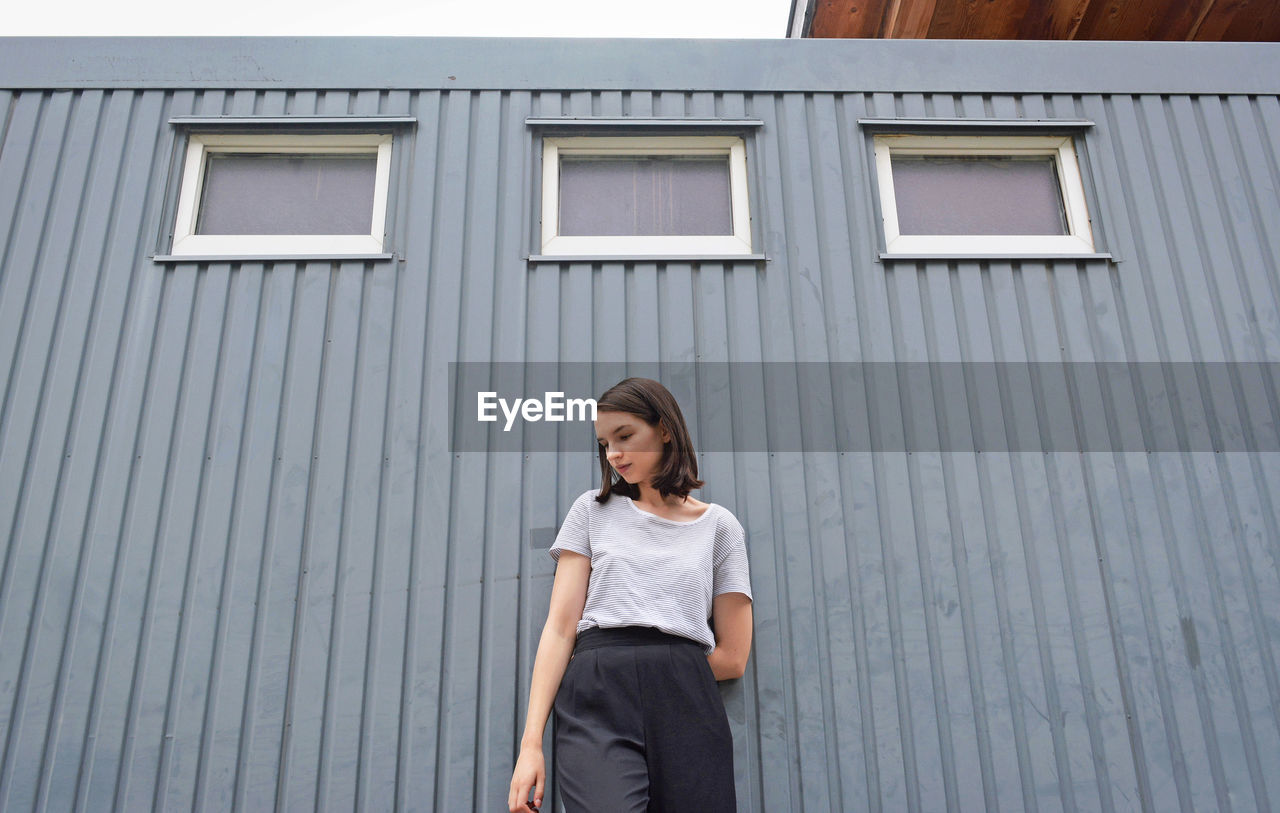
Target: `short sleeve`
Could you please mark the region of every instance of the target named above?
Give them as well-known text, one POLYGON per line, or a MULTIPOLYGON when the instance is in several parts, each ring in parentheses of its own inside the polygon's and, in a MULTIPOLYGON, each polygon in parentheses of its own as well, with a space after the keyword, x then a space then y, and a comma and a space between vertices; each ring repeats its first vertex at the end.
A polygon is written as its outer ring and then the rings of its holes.
POLYGON ((748 559, 745 544, 745 533, 737 518, 728 513, 727 520, 717 527, 714 554, 713 597, 728 592, 743 592, 749 599, 753 599, 750 583, 748 559))
POLYGON ((588 501, 592 499, 593 492, 587 491, 578 497, 571 506, 559 529, 555 540, 548 552, 551 557, 558 563, 561 550, 567 550, 591 557, 588 522, 588 501))

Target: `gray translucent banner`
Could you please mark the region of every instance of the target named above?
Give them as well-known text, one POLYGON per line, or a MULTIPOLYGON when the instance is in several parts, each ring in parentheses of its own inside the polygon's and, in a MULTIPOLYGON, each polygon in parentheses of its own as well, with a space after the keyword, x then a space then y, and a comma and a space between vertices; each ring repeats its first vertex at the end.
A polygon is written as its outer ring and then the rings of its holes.
POLYGON ((893 452, 1062 452, 1279 451, 1280 362, 1100 362, 1096 363, 1000 362, 662 362, 476 362, 449 364, 451 452, 589 452, 595 443, 593 401, 622 378, 636 376, 660 380, 680 403, 698 452, 888 451, 893 452))

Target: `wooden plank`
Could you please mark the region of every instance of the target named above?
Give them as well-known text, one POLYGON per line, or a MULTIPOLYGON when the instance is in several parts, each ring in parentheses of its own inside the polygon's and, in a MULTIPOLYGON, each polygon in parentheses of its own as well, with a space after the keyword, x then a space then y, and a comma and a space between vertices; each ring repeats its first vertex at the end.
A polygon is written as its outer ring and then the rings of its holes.
MULTIPOLYGON (((933 11, 932 19, 928 21, 927 33, 918 35, 933 38, 978 39, 1069 39, 1090 0, 965 0, 927 0, 933 11), (1054 31, 1048 28, 1053 23, 1054 31)), ((924 3, 917 4, 905 0, 903 15, 914 15, 924 3)))
POLYGON ((1215 0, 1190 0, 1185 3, 1162 3, 1163 7, 1153 7, 1153 19, 1148 27, 1149 35, 1146 39, 1157 40, 1185 40, 1191 38, 1191 34, 1207 13, 1212 14, 1212 8, 1215 4, 1215 0))
POLYGON ((929 23, 927 31, 923 36, 930 38, 951 38, 949 32, 957 30, 966 14, 967 0, 937 0, 934 7, 934 11, 929 23))
POLYGON ((1189 34, 1188 39, 1215 41, 1280 41, 1280 15, 1275 0, 1217 0, 1211 7, 1200 25, 1189 34))
POLYGON ((927 36, 930 23, 935 13, 936 0, 895 0, 894 7, 895 13, 891 19, 886 22, 886 37, 901 38, 923 38, 927 36))
POLYGON ((966 0, 963 17, 959 21, 959 26, 951 36, 968 39, 1016 39, 1019 35, 1020 20, 1025 19, 1034 0, 985 0, 978 2, 966 0))
POLYGON ((814 38, 877 38, 881 36, 881 31, 889 0, 870 0, 864 3, 854 3, 849 0, 819 0, 815 7, 810 36, 814 38))
POLYGON ((1039 2, 1033 2, 1021 22, 1016 38, 1023 39, 1074 39, 1084 17, 1093 0, 1043 0, 1039 2))
POLYGON ((1173 3, 1168 0, 1109 0, 1090 4, 1077 31, 1076 39, 1115 40, 1184 40, 1205 4, 1212 0, 1194 0, 1184 3, 1173 3))
POLYGON ((1202 25, 1212 10, 1218 6, 1216 0, 1207 0, 1209 1, 1201 6, 1196 18, 1191 25, 1185 39, 1190 40, 1195 40, 1202 25))

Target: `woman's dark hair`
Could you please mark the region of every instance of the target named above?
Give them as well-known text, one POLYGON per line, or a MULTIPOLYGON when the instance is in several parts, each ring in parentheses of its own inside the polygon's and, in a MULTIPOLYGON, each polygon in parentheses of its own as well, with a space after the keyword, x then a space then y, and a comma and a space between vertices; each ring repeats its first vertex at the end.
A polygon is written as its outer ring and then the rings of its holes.
MULTIPOLYGON (((623 412, 637 416, 656 429, 664 426, 672 437, 664 445, 662 459, 651 483, 663 498, 671 494, 686 498, 690 490, 702 487, 705 482, 697 478, 698 470, 696 457, 681 409, 667 388, 655 379, 629 377, 609 388, 596 402, 597 413, 603 411, 623 412)), ((640 496, 638 486, 630 483, 615 473, 607 458, 605 446, 597 444, 602 480, 601 492, 594 498, 603 504, 615 492, 635 499, 640 496)))

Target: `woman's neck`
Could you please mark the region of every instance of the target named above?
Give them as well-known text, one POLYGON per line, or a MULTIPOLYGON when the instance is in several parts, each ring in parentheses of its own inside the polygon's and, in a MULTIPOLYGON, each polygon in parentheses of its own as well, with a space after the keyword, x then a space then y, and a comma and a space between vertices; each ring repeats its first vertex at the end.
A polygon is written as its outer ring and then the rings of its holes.
POLYGON ((638 496, 632 500, 638 504, 659 508, 677 508, 681 506, 699 504, 696 500, 689 496, 681 497, 671 493, 664 500, 657 488, 647 484, 637 484, 638 496))

